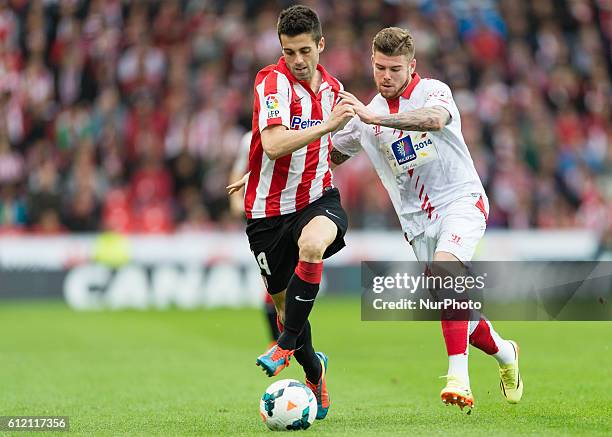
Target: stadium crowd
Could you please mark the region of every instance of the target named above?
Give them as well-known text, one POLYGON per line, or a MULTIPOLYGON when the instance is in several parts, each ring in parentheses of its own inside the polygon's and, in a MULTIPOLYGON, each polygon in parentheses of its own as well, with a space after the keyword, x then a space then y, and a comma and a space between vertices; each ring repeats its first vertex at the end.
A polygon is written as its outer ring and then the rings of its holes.
MULTIPOLYGON (((242 135, 251 127, 252 82, 258 69, 279 59, 280 51, 275 25, 279 9, 295 2, 241 1, 0 0, 0 231, 45 233, 86 232, 106 229, 139 232, 240 228, 242 220, 230 214, 224 188, 242 135)), ((321 62, 352 92, 367 102, 373 95, 370 54, 372 36, 384 26, 393 25, 410 28, 416 41, 417 70, 421 76, 439 78, 450 85, 462 114, 463 133, 491 201, 490 227, 525 228, 585 227, 603 233, 612 223, 612 176, 611 75, 612 11, 607 0, 478 0, 464 1, 442 0, 322 0, 301 2, 319 11, 327 44, 321 62)), ((349 161, 334 174, 353 227, 381 228, 399 226, 387 196, 364 155, 349 161)))

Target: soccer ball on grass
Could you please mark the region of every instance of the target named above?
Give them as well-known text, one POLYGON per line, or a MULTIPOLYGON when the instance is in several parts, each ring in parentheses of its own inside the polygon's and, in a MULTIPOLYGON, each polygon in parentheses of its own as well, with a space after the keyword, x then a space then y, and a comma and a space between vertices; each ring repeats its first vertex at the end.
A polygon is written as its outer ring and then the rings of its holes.
POLYGON ((260 401, 260 414, 264 422, 270 429, 275 431, 288 430, 303 430, 308 428, 314 422, 317 412, 317 401, 312 391, 305 385, 297 380, 289 379, 284 379, 271 384, 264 393, 260 401))

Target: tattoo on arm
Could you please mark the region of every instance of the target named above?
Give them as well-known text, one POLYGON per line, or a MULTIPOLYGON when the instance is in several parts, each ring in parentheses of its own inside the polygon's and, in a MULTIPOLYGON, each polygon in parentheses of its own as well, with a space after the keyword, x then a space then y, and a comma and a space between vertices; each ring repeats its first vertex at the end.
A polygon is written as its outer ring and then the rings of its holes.
POLYGON ((440 106, 434 106, 386 116, 381 116, 378 121, 380 125, 393 128, 410 131, 434 131, 441 130, 447 124, 450 119, 450 114, 446 109, 440 106))
POLYGON ((335 165, 339 165, 341 164, 350 158, 350 156, 344 154, 335 149, 334 147, 330 153, 330 156, 331 162, 335 164, 335 165))

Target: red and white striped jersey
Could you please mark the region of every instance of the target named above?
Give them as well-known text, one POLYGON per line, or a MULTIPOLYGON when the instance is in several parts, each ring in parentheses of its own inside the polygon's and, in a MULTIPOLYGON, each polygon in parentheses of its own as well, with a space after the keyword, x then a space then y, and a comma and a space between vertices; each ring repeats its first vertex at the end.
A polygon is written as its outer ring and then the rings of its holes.
POLYGON ((331 133, 326 135, 291 154, 271 161, 262 149, 261 132, 268 126, 283 125, 292 130, 304 129, 321 123, 328 119, 338 99, 338 92, 343 88, 339 81, 330 75, 320 64, 316 66, 322 77, 322 83, 316 96, 308 84, 297 80, 289 70, 282 56, 276 65, 267 66, 257 74, 254 89, 254 106, 252 128, 253 133, 249 153, 249 167, 250 173, 245 192, 245 211, 247 218, 262 218, 288 214, 299 210, 321 197, 325 189, 332 186, 332 175, 330 169, 331 133))

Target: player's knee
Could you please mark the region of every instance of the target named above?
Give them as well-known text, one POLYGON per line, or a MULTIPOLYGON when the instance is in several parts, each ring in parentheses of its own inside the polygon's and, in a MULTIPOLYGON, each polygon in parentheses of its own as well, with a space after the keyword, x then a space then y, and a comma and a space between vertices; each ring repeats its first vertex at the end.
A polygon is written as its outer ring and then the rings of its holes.
POLYGON ((298 242, 299 250, 299 258, 304 261, 311 262, 319 262, 323 259, 323 255, 327 247, 326 243, 323 239, 312 236, 301 236, 298 242))

